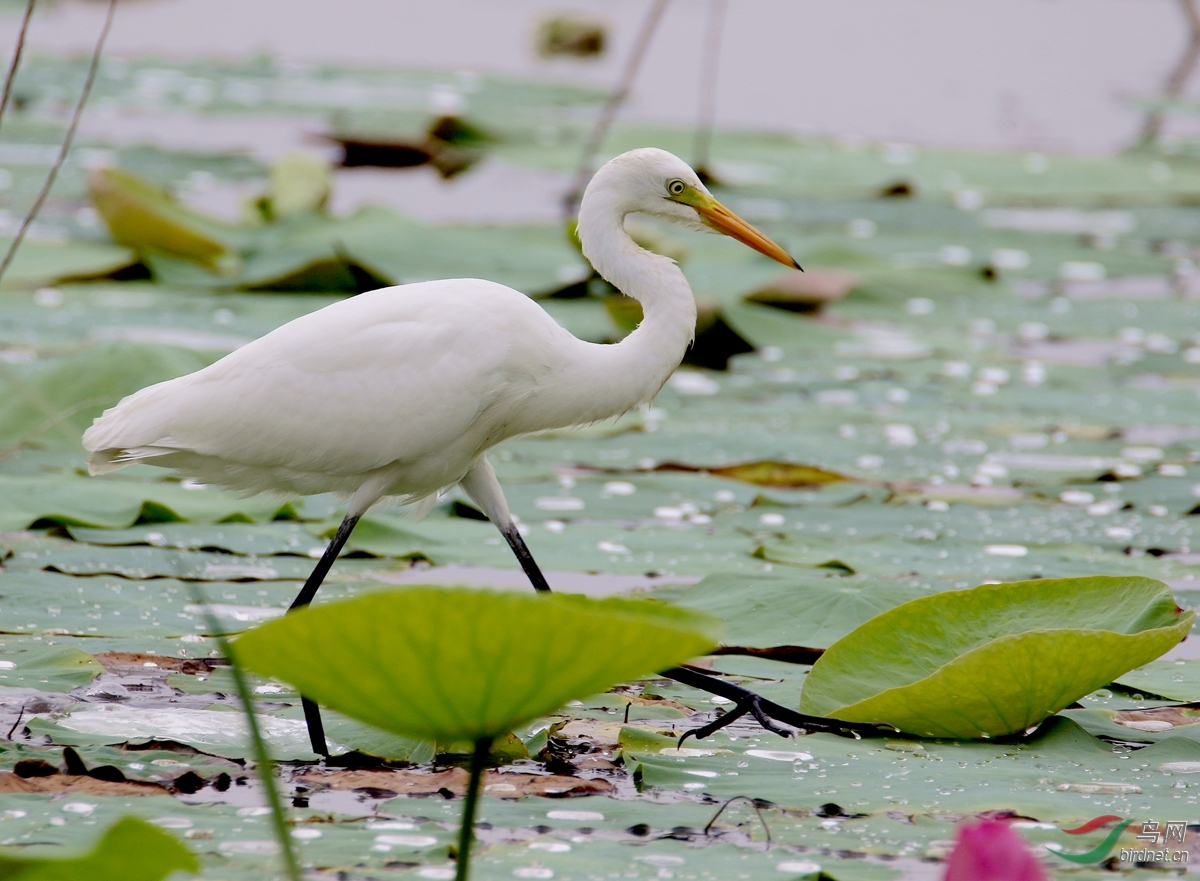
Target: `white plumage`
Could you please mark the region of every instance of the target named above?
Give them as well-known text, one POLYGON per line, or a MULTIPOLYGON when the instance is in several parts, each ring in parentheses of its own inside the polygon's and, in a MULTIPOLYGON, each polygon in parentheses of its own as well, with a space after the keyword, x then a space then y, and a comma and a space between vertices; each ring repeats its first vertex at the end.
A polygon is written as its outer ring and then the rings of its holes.
POLYGON ((83 435, 91 473, 100 474, 137 462, 167 467, 199 481, 249 493, 274 491, 292 494, 343 493, 351 497, 350 515, 356 517, 384 496, 412 503, 460 482, 502 530, 510 518, 484 452, 493 445, 516 435, 614 417, 655 396, 682 358, 694 332, 695 305, 686 280, 673 261, 639 248, 623 230, 625 215, 640 212, 725 232, 785 263, 792 261, 781 249, 719 205, 687 165, 664 150, 641 149, 618 156, 597 173, 583 197, 578 229, 585 254, 604 277, 642 303, 645 318, 637 330, 619 344, 599 345, 577 340, 527 296, 498 284, 473 278, 398 285, 362 294, 294 320, 200 371, 143 389, 106 411, 83 435))
MULTIPOLYGON (((577 340, 526 295, 489 281, 461 279, 408 284, 365 293, 294 320, 200 371, 143 389, 106 411, 83 435, 90 471, 98 475, 137 462, 167 467, 192 478, 247 493, 273 491, 294 494, 337 492, 351 496, 347 515, 291 607, 309 604, 362 514, 383 497, 428 504, 440 490, 459 483, 505 537, 536 590, 551 589, 518 532, 485 451, 505 439, 529 432, 592 422, 620 414, 654 396, 680 362, 693 336, 697 311, 688 283, 673 261, 639 248, 624 230, 624 218, 635 211, 725 233, 786 264, 797 265, 782 249, 719 204, 685 163, 665 151, 644 148, 618 156, 595 174, 582 199, 578 229, 584 253, 602 276, 643 305, 644 319, 637 329, 617 345, 599 345, 577 340)), ((306 698, 302 702, 313 751, 328 754, 318 707, 306 698)), ((751 709, 762 722, 757 696, 749 694, 730 719, 751 709)), ((677 670, 669 675, 703 686, 704 674, 677 670)), ((728 685, 709 685, 727 695, 728 685)))

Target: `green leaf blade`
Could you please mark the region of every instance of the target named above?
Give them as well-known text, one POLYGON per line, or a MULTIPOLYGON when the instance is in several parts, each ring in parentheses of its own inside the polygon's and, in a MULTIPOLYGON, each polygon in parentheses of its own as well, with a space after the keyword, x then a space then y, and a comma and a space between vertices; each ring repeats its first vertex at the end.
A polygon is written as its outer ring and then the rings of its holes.
POLYGON ((992 585, 920 598, 883 613, 834 644, 817 663, 804 684, 801 711, 848 720, 886 723, 913 734, 967 738, 1002 735, 1025 730, 1086 694, 1164 653, 1186 635, 1195 615, 1177 608, 1166 585, 1141 577, 1089 577, 992 585))
POLYGON ((26 848, 7 848, 13 855, 0 851, 0 877, 19 879, 23 881, 74 881, 87 878, 91 881, 159 881, 175 871, 198 873, 201 867, 195 855, 173 836, 138 818, 128 816, 121 819, 107 830, 90 853, 75 858, 38 857, 16 852, 26 848))
POLYGON ((238 660, 248 668, 292 682, 301 692, 340 712, 394 733, 440 740, 470 740, 502 734, 519 724, 558 709, 566 701, 601 691, 617 682, 652 673, 709 651, 717 642, 717 623, 707 616, 651 602, 617 599, 597 601, 570 595, 533 596, 464 589, 414 588, 376 593, 291 614, 244 635, 233 644, 238 660))

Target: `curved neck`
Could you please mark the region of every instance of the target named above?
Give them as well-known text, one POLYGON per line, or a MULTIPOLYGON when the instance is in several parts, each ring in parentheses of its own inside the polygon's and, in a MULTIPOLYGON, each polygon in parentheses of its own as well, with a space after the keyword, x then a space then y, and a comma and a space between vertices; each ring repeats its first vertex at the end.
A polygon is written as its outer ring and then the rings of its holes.
POLYGON ((695 301, 686 279, 673 260, 650 252, 638 246, 623 228, 627 212, 604 187, 590 187, 580 207, 578 230, 584 254, 600 275, 626 295, 638 301, 643 309, 643 320, 629 336, 617 344, 594 347, 595 369, 605 372, 614 398, 620 398, 624 403, 605 416, 622 412, 653 398, 679 364, 694 337, 696 320, 695 301))

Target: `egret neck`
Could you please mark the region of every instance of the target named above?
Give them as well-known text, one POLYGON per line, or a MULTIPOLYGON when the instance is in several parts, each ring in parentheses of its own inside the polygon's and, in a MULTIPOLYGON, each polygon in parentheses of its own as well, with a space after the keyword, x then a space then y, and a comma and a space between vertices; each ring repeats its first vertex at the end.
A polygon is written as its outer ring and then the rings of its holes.
POLYGON ((617 194, 595 185, 586 192, 579 213, 578 231, 584 254, 599 274, 623 293, 641 303, 644 318, 636 329, 619 343, 607 345, 586 344, 586 356, 576 365, 588 379, 586 400, 579 400, 579 406, 588 410, 586 422, 618 415, 637 405, 651 400, 674 372, 694 338, 697 312, 694 298, 686 278, 672 259, 647 251, 636 244, 623 227, 628 210, 618 202, 617 194))

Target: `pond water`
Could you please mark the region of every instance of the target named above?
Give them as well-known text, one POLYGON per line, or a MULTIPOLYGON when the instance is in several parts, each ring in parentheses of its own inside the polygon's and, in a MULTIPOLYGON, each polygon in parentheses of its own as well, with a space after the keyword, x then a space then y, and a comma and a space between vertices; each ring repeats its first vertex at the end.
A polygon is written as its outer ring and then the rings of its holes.
MULTIPOLYGON (((1155 94, 1185 42, 1183 23, 1175 5, 1162 0, 1015 0, 1001 5, 983 0, 910 0, 906 3, 772 0, 742 0, 728 10, 717 104, 719 125, 815 134, 918 141, 987 148, 1112 152, 1130 143, 1141 121, 1133 102, 1155 94)), ((176 0, 122 5, 109 41, 112 55, 243 58, 264 52, 291 64, 331 63, 478 70, 606 86, 614 82, 646 9, 642 0, 507 0, 449 0, 398 7, 378 0, 348 0, 333 5, 314 0, 176 0), (539 61, 531 50, 532 34, 543 15, 567 10, 611 23, 611 49, 597 61, 539 61)), ((683 124, 695 119, 700 56, 708 4, 690 1, 669 6, 626 109, 631 118, 683 124)), ((91 47, 103 13, 103 4, 62 3, 41 8, 29 40, 32 52, 84 52, 91 47)), ((0 21, 0 46, 12 46, 19 20, 15 3, 0 21)))

